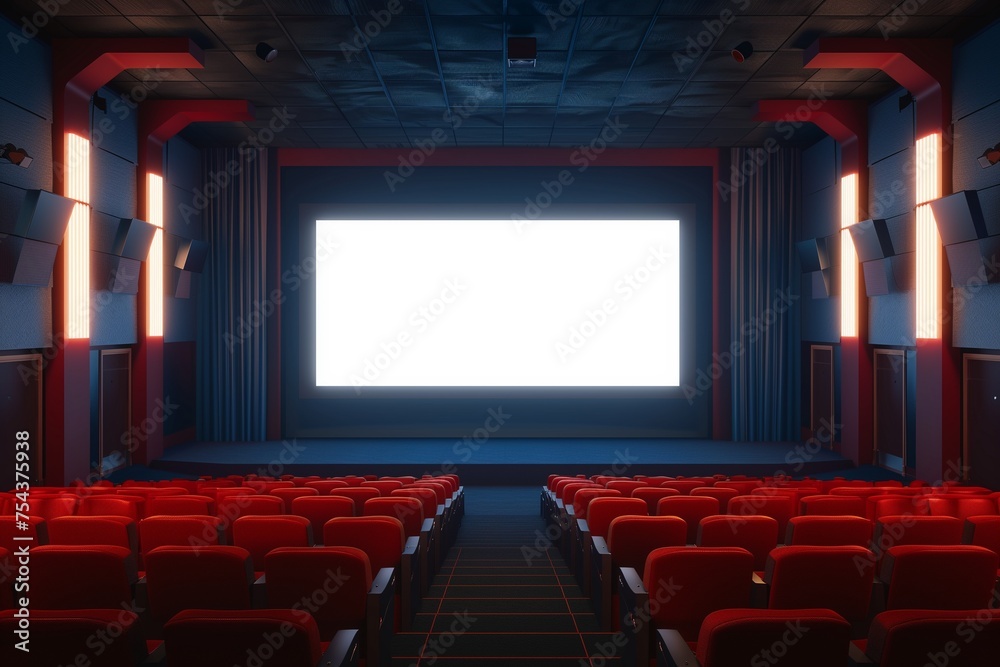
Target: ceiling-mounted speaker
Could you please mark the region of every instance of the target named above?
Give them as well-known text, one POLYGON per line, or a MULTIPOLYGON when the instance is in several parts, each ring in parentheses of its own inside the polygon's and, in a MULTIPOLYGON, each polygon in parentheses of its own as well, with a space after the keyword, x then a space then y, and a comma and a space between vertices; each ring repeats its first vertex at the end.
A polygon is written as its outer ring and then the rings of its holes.
POLYGON ((135 260, 143 261, 147 259, 150 247, 157 229, 153 224, 134 218, 125 218, 120 220, 113 247, 113 254, 135 260))
POLYGON ((91 275, 91 286, 94 290, 111 292, 117 294, 130 294, 134 295, 138 293, 141 261, 125 257, 92 251, 90 255, 91 275))
POLYGON ((55 245, 61 245, 70 218, 77 201, 42 190, 29 190, 26 194, 21 206, 14 230, 15 235, 55 245))
POLYGON ((39 286, 45 287, 49 286, 53 267, 59 246, 54 244, 12 235, 0 235, 0 282, 9 284, 39 286))
POLYGON ((174 266, 179 269, 196 273, 202 273, 207 258, 209 246, 206 242, 189 239, 179 239, 177 251, 174 262, 174 266))
POLYGON ((895 254, 887 224, 884 219, 868 219, 848 227, 859 261, 867 262, 889 257, 895 254))
POLYGON ((509 37, 508 42, 507 54, 508 62, 508 66, 512 68, 517 67, 535 67, 537 60, 537 42, 535 37, 509 37))
POLYGON ((937 223, 942 242, 945 246, 961 243, 988 236, 987 228, 978 196, 977 191, 965 190, 928 202, 937 223))

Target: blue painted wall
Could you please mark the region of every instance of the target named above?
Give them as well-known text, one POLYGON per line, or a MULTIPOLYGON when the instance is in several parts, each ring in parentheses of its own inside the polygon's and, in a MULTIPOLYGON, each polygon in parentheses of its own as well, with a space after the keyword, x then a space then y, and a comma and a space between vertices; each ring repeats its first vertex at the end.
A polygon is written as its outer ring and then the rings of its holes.
MULTIPOLYGON (((839 212, 839 151, 835 141, 827 137, 802 152, 803 185, 801 227, 796 234, 796 241, 800 241, 828 236, 837 232, 840 227, 839 212)), ((811 274, 802 274, 800 287, 801 301, 801 339, 804 343, 839 343, 840 295, 825 298, 812 298, 811 274)))

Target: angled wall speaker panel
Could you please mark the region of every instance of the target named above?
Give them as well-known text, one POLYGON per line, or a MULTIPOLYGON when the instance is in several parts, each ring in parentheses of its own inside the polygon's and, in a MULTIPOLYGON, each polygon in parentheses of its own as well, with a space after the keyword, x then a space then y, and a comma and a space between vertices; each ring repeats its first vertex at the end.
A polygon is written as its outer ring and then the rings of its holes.
POLYGON ((71 215, 76 203, 75 201, 43 190, 29 190, 26 195, 21 207, 15 227, 15 234, 22 237, 55 245, 61 245, 71 215))
POLYGON ((192 292, 192 283, 193 273, 172 266, 167 268, 167 278, 165 282, 165 295, 180 299, 190 299, 192 292))
POLYGON ((977 192, 969 190, 964 190, 930 202, 943 244, 950 245, 987 237, 986 225, 977 192))
POLYGON ((802 273, 809 273, 818 271, 822 268, 819 254, 818 243, 818 239, 808 239, 808 240, 797 242, 796 245, 800 261, 800 265, 802 273))
POLYGON ((910 252, 892 256, 889 260, 893 282, 892 288, 894 292, 906 292, 914 290, 916 285, 915 278, 915 252, 910 252))
POLYGON ((157 228, 148 222, 134 218, 125 218, 120 220, 113 250, 113 254, 135 260, 142 261, 146 259, 157 228))
POLYGON ((915 252, 916 248, 916 238, 914 218, 912 212, 907 213, 886 220, 886 225, 890 239, 893 254, 897 255, 908 253, 915 252))
POLYGON ((858 223, 848 228, 851 234, 859 260, 864 263, 893 255, 894 252, 886 221, 881 219, 869 219, 858 223))
POLYGON ((1000 283, 1000 235, 986 238, 949 245, 945 247, 951 272, 951 286, 956 289, 982 285, 1000 283))
POLYGON ((0 282, 19 285, 49 286, 56 256, 59 245, 11 235, 0 235, 0 282))
POLYGON ((174 264, 176 268, 197 273, 202 273, 207 258, 209 246, 206 242, 189 239, 181 239, 178 248, 174 264))
POLYGON ((883 258, 862 263, 867 297, 883 296, 892 292, 893 282, 891 262, 888 258, 883 258))
POLYGON ((841 237, 839 231, 835 234, 818 239, 820 266, 824 271, 840 267, 841 237))
POLYGON ((138 294, 141 262, 135 259, 91 251, 91 288, 98 291, 106 291, 118 294, 138 294))

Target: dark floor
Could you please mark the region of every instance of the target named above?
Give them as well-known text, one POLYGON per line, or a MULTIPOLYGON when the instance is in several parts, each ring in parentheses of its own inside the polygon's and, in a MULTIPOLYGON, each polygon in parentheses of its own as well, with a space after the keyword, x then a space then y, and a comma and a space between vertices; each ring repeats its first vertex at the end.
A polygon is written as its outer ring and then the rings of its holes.
MULTIPOLYGON (((539 487, 522 487, 514 489, 467 489, 467 512, 458 538, 420 608, 412 632, 397 634, 392 645, 393 664, 398 666, 463 665, 515 665, 527 667, 592 665, 589 656, 606 656, 613 648, 610 634, 599 632, 596 618, 557 549, 535 544, 544 535, 545 525, 538 515, 539 487), (520 514, 493 514, 490 509, 504 506, 520 514), (516 494, 518 500, 512 504, 493 504, 501 500, 513 500, 516 494)), ((592 663, 617 666, 617 658, 592 663)))

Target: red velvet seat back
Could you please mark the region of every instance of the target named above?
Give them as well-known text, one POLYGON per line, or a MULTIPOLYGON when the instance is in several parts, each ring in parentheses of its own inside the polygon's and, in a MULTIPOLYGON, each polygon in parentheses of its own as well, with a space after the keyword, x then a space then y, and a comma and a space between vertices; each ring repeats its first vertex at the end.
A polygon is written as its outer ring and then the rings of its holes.
POLYGON ((351 488, 351 486, 347 481, 341 480, 313 480, 305 483, 303 487, 316 489, 321 495, 327 495, 332 491, 336 489, 351 488))
POLYGON ((217 501, 217 515, 226 519, 231 523, 241 516, 278 515, 284 513, 284 504, 282 500, 272 496, 252 495, 230 497, 217 501))
POLYGON ((593 500, 600 498, 620 498, 624 497, 621 491, 594 487, 577 489, 575 492, 570 492, 567 497, 572 499, 565 501, 567 505, 572 504, 574 512, 574 517, 578 519, 587 519, 589 507, 593 500))
POLYGON ((268 495, 282 499, 284 508, 282 513, 287 514, 292 514, 292 503, 295 498, 302 497, 320 496, 320 492, 317 489, 308 487, 292 487, 290 488, 280 488, 269 491, 268 495))
POLYGON ((769 586, 769 609, 824 608, 834 610, 854 625, 865 621, 871 597, 874 569, 866 565, 874 558, 868 549, 858 546, 788 546, 771 552, 764 577, 769 586))
POLYGON ((868 548, 871 543, 874 527, 873 521, 857 516, 813 516, 794 516, 789 522, 785 542, 786 544, 800 546, 845 546, 850 545, 868 548))
POLYGON ((138 530, 136 522, 125 516, 70 516, 57 518, 47 522, 50 543, 66 545, 107 545, 127 548, 133 556, 138 556, 138 530))
POLYGON ((74 515, 79 502, 79 497, 67 494, 61 494, 57 495, 31 495, 29 502, 29 515, 39 517, 45 519, 74 515))
POLYGON ((388 496, 393 490, 402 488, 404 483, 394 480, 379 480, 375 481, 366 481, 362 483, 361 488, 377 488, 382 496, 388 496))
POLYGON ((661 516, 676 516, 684 520, 687 525, 687 541, 692 544, 696 541, 699 524, 704 517, 721 514, 718 499, 705 496, 677 496, 664 498, 658 501, 656 515, 661 516))
POLYGON ((374 498, 366 501, 362 510, 362 516, 387 516, 394 517, 402 522, 407 537, 418 536, 421 532, 424 519, 422 502, 414 498, 396 497, 374 498))
POLYGON ((378 489, 367 487, 346 487, 348 488, 332 489, 329 495, 335 497, 350 498, 354 503, 354 516, 360 516, 364 505, 367 500, 374 498, 379 498, 381 494, 378 489))
POLYGON ((250 554, 252 565, 255 570, 262 570, 265 556, 270 550, 280 547, 305 547, 313 545, 313 528, 309 519, 301 516, 291 515, 280 515, 278 516, 245 516, 236 520, 233 525, 233 545, 247 550, 250 554))
POLYGON ((965 497, 931 497, 927 499, 930 515, 935 516, 951 516, 964 521, 967 517, 978 516, 994 516, 999 514, 996 500, 986 496, 971 496, 965 497))
POLYGON ((623 497, 630 497, 634 490, 644 488, 649 486, 646 482, 634 480, 611 480, 605 486, 605 488, 620 491, 623 497))
POLYGON ((591 535, 607 538, 610 525, 615 518, 623 516, 648 516, 648 506, 644 500, 633 498, 595 498, 590 504, 587 510, 587 522, 591 535))
POLYGON ((191 515, 187 516, 155 516, 146 518, 139 523, 140 550, 144 554, 158 547, 165 546, 210 546, 220 544, 220 520, 213 516, 191 515))
POLYGON ((414 487, 416 488, 406 488, 393 490, 389 495, 392 497, 411 497, 420 500, 423 506, 423 514, 424 518, 435 518, 438 505, 437 496, 433 490, 428 488, 414 487))
POLYGON ((324 527, 324 545, 329 546, 344 546, 358 548, 366 553, 374 577, 382 567, 396 568, 400 562, 406 539, 402 523, 397 518, 386 516, 370 516, 366 517, 344 517, 331 519, 324 527))
POLYGON ((749 606, 753 569, 753 557, 748 551, 738 548, 705 548, 667 547, 653 550, 647 559, 642 581, 651 598, 650 609, 656 629, 677 629, 688 642, 696 640, 702 622, 708 614, 718 610, 749 606), (654 599, 659 605, 652 604, 654 599))
POLYGON ((612 518, 608 531, 607 543, 615 564, 620 567, 631 567, 641 574, 644 570, 646 559, 651 552, 658 548, 672 546, 682 546, 686 545, 687 528, 685 522, 678 517, 662 516, 635 516, 629 515, 612 518))
POLYGON ((71 611, 31 609, 30 653, 25 653, 15 648, 14 632, 19 622, 12 610, 0 613, 0 632, 7 640, 0 643, 0 664, 24 667, 53 667, 59 665, 87 664, 93 667, 136 667, 147 657, 146 647, 138 617, 132 612, 120 609, 83 609, 71 611), (85 657, 86 663, 80 661, 85 657))
POLYGON ((696 488, 700 488, 708 486, 703 481, 697 480, 672 480, 660 483, 660 488, 670 488, 678 491, 683 495, 689 495, 692 490, 696 488))
POLYGON ((771 517, 761 516, 713 515, 701 519, 695 543, 699 546, 710 547, 739 547, 747 550, 754 556, 754 571, 763 571, 766 566, 768 555, 777 545, 779 537, 778 522, 771 517))
POLYGON ((788 521, 793 516, 797 516, 797 502, 794 497, 783 495, 772 495, 761 493, 739 496, 729 500, 728 513, 743 516, 751 516, 756 515, 769 516, 778 521, 779 536, 784 536, 788 521))
POLYGON ((641 487, 633 490, 631 497, 640 499, 646 502, 649 515, 655 515, 658 501, 662 498, 681 495, 679 491, 675 489, 652 487, 641 487))
POLYGON ((367 595, 372 585, 372 571, 367 557, 363 551, 352 547, 320 547, 316 548, 280 548, 269 553, 265 560, 267 600, 269 606, 275 608, 291 608, 305 598, 314 602, 310 611, 317 624, 321 637, 332 637, 339 629, 366 628, 367 595), (317 591, 325 591, 325 603, 319 604, 324 596, 317 596, 317 591))
POLYGON ((32 609, 127 609, 132 601, 131 584, 137 580, 134 564, 130 565, 130 550, 121 547, 97 545, 85 546, 47 545, 33 548, 31 552, 31 580, 30 601, 32 609))
POLYGON ((322 544, 323 528, 327 521, 336 517, 352 517, 356 515, 356 508, 355 503, 351 498, 332 496, 304 496, 292 500, 292 514, 307 518, 311 522, 313 541, 322 544))
POLYGON ((963 543, 981 546, 1000 554, 1000 516, 979 516, 966 519, 963 537, 963 543))
POLYGON ((729 609, 709 614, 699 632, 696 654, 700 667, 733 667, 738 665, 779 664, 783 667, 843 667, 847 662, 851 631, 849 623, 831 610, 823 609, 807 609, 792 611, 749 609, 729 609), (780 647, 780 657, 774 647, 780 647))
POLYGON ((694 496, 699 496, 712 497, 718 500, 720 508, 727 508, 730 499, 740 494, 734 489, 715 486, 708 487, 702 486, 691 490, 689 495, 694 496))
POLYGON ((1000 654, 1000 610, 981 609, 954 611, 912 610, 886 611, 876 616, 869 631, 866 653, 879 667, 910 667, 931 664, 930 656, 936 656, 937 664, 946 664, 950 667, 978 667, 996 663, 1000 654), (955 647, 950 652, 944 653, 948 646, 955 647))
POLYGON ((921 545, 954 545, 961 544, 963 525, 961 521, 952 517, 900 516, 883 516, 875 525, 873 540, 874 547, 883 552, 892 546, 921 545))
POLYGON ((215 501, 212 497, 204 495, 184 495, 182 496, 163 496, 151 498, 147 503, 146 512, 147 516, 166 515, 204 515, 211 516, 215 515, 215 501))
POLYGON ((928 609, 953 610, 986 608, 992 598, 1000 559, 997 554, 985 548, 969 545, 947 546, 910 546, 891 547, 883 560, 879 578, 888 584, 886 609, 928 609))
POLYGON ((854 496, 828 495, 813 495, 800 498, 800 515, 833 516, 849 516, 866 517, 866 508, 864 499, 854 496))
POLYGON ((183 609, 249 609, 251 605, 250 587, 253 582, 253 572, 249 553, 240 547, 228 546, 188 547, 167 546, 154 549, 145 555, 148 602, 151 617, 159 623, 164 623, 183 609))
POLYGON ((272 664, 284 667, 314 667, 319 664, 322 655, 319 630, 313 618, 299 611, 282 609, 263 609, 232 611, 188 610, 179 613, 164 626, 165 647, 168 663, 192 667, 213 667, 248 664, 248 656, 256 655, 262 644, 262 637, 281 637, 281 643, 266 654, 270 657, 262 664, 272 664))

